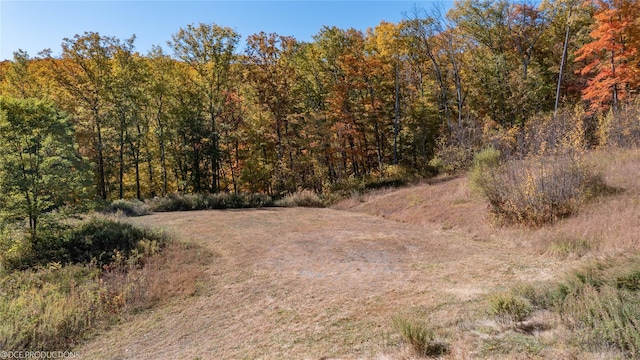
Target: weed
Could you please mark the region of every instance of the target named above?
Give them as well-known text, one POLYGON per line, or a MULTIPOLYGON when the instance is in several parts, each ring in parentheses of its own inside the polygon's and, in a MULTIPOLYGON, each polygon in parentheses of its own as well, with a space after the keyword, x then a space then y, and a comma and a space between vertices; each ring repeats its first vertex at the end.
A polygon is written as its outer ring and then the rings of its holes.
POLYGON ((503 294, 499 294, 492 296, 489 300, 490 307, 489 310, 490 315, 495 316, 498 323, 508 326, 524 321, 529 318, 533 311, 533 308, 529 302, 524 298, 512 293, 505 293, 503 294))
POLYGON ((564 257, 574 256, 580 258, 587 254, 593 248, 592 242, 584 238, 580 238, 570 237, 561 236, 553 240, 551 244, 548 249, 551 254, 559 256, 564 257))
POLYGON ((614 349, 620 351, 628 357, 637 358, 640 354, 640 259, 632 258, 625 261, 598 261, 570 273, 562 282, 555 284, 540 284, 522 289, 518 292, 537 307, 551 310, 559 315, 561 322, 571 333, 573 338, 585 348, 598 351, 614 349))
POLYGON ((500 354, 517 354, 538 355, 544 348, 544 346, 537 338, 518 333, 507 333, 504 337, 498 338, 491 338, 484 341, 481 348, 481 354, 485 356, 500 354))
POLYGON ((448 346, 436 340, 435 332, 430 325, 423 321, 412 319, 408 319, 401 317, 396 317, 394 320, 394 327, 401 335, 404 341, 412 350, 417 356, 427 356, 429 357, 442 355, 448 353, 448 346))

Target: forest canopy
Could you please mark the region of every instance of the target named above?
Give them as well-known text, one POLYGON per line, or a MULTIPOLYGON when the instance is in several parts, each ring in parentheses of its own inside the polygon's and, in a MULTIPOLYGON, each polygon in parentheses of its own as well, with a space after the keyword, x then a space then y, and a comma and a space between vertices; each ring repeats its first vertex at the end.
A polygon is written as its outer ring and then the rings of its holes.
POLYGON ((45 100, 47 111, 66 114, 79 156, 93 165, 93 197, 109 200, 135 197, 141 199, 177 192, 259 192, 280 196, 303 188, 321 192, 355 178, 382 178, 398 170, 427 175, 445 165, 468 161, 477 150, 490 143, 506 154, 532 152, 531 136, 546 121, 560 117, 574 134, 573 144, 586 149, 606 142, 599 125, 606 114, 623 110, 636 100, 640 79, 640 3, 632 0, 546 0, 541 2, 502 0, 460 0, 446 13, 413 8, 400 23, 383 22, 367 31, 324 27, 307 43, 286 35, 262 32, 243 37, 231 28, 212 23, 191 24, 176 30, 164 48, 158 45, 144 55, 135 50, 135 37, 121 39, 90 31, 62 40, 60 57, 47 50, 33 56, 19 49, 12 60, 0 63, 0 95, 38 105, 32 99, 45 100))

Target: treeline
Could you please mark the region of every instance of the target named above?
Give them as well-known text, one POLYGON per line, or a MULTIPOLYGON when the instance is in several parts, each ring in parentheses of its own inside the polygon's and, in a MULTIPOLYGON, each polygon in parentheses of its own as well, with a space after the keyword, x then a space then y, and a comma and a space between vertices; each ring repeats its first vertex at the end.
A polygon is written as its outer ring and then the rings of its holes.
POLYGON ((533 124, 562 108, 579 108, 583 146, 597 145, 598 119, 609 110, 618 111, 635 98, 640 82, 640 4, 632 0, 555 0, 549 1, 461 0, 446 13, 412 9, 400 23, 383 22, 366 32, 325 26, 307 43, 289 36, 261 33, 248 36, 244 42, 233 29, 213 24, 192 24, 178 30, 167 43, 167 49, 157 46, 144 55, 135 50, 135 36, 125 40, 89 32, 63 40, 60 57, 47 50, 33 57, 20 50, 0 66, 0 94, 17 99, 42 98, 69 114, 80 154, 93 164, 95 195, 101 199, 146 198, 176 192, 261 192, 279 196, 303 188, 320 192, 353 178, 382 177, 398 168, 426 174, 454 148, 466 157, 485 140, 508 136, 501 150, 519 152, 533 124))

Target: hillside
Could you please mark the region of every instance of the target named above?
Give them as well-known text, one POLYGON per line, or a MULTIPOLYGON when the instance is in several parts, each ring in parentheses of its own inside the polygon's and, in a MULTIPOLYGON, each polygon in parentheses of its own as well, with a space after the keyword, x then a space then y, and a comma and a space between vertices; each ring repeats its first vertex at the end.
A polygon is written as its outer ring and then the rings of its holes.
MULTIPOLYGON (((556 225, 533 230, 494 227, 482 199, 468 190, 465 176, 393 190, 386 190, 342 201, 329 209, 270 209, 163 213, 132 219, 135 223, 166 229, 182 240, 216 255, 200 265, 203 276, 191 296, 177 298, 167 304, 142 313, 100 335, 76 350, 86 359, 154 359, 323 358, 367 358, 400 359, 412 357, 392 325, 396 316, 427 319, 451 351, 444 358, 565 358, 571 356, 599 359, 607 354, 587 353, 563 341, 563 333, 551 323, 528 334, 512 334, 499 327, 487 313, 487 297, 521 283, 553 279, 590 259, 635 250, 640 218, 638 178, 640 171, 640 151, 619 155, 595 155, 607 172, 607 182, 626 191, 595 202, 579 214, 556 225)), ((546 314, 538 314, 534 320, 544 322, 546 314)))

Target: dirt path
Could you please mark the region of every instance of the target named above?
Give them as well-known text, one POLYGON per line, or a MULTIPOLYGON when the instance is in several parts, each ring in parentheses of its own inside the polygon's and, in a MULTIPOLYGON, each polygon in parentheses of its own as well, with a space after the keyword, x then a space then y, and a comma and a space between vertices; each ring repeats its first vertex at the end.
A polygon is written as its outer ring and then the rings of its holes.
POLYGON ((164 213, 133 219, 138 223, 166 229, 178 238, 200 245, 218 255, 204 268, 205 273, 196 295, 136 316, 133 320, 114 327, 77 350, 86 359, 149 359, 334 358, 395 358, 399 351, 398 338, 391 329, 393 317, 408 311, 420 311, 445 328, 463 322, 486 292, 522 279, 545 278, 561 268, 558 262, 526 253, 517 247, 486 240, 478 241, 455 230, 442 230, 442 226, 412 225, 365 214, 338 210, 294 208, 253 210, 164 213))

